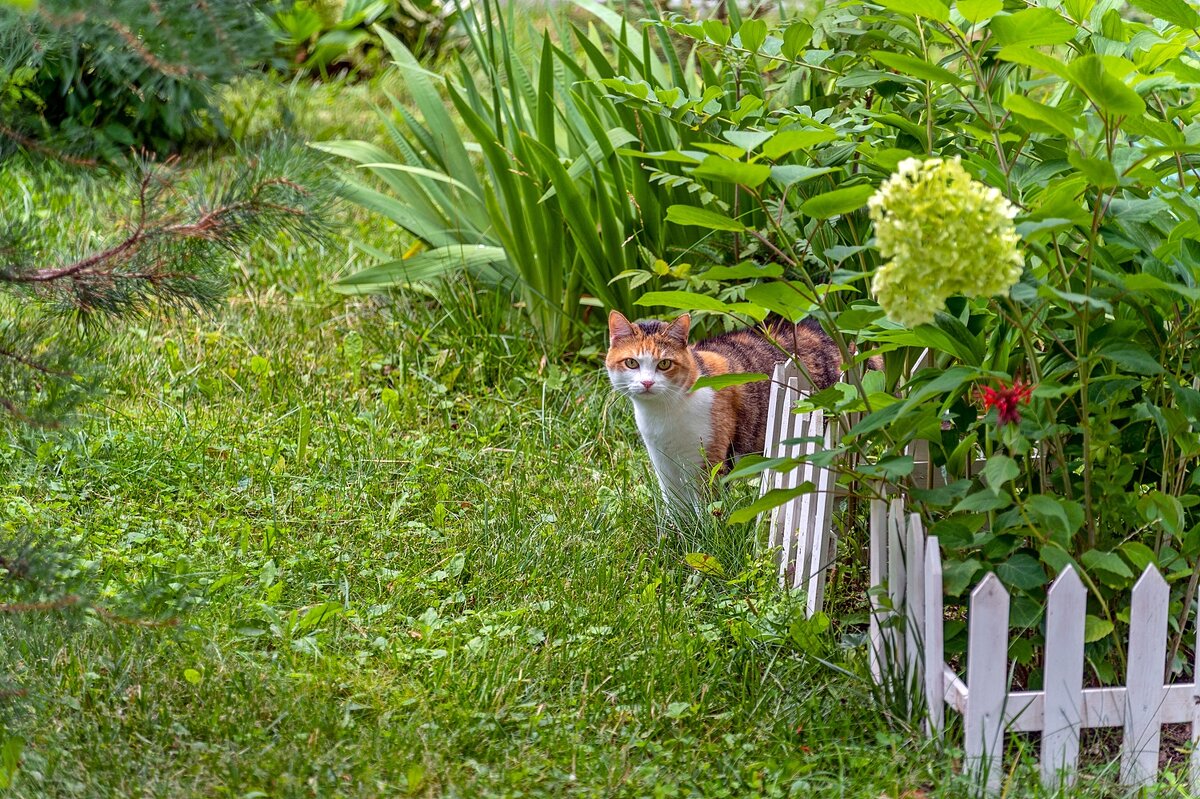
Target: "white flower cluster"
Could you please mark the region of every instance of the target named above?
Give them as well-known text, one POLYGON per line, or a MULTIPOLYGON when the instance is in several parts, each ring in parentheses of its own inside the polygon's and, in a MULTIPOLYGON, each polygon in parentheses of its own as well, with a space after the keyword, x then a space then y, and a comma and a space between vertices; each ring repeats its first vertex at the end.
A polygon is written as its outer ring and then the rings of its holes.
POLYGON ((871 290, 892 321, 910 327, 931 321, 950 295, 982 296, 1007 295, 1009 288, 1021 278, 1023 259, 1017 248, 1018 237, 1012 221, 1018 210, 997 189, 983 184, 970 177, 958 159, 906 159, 867 203, 881 254, 891 260, 876 271, 871 290))

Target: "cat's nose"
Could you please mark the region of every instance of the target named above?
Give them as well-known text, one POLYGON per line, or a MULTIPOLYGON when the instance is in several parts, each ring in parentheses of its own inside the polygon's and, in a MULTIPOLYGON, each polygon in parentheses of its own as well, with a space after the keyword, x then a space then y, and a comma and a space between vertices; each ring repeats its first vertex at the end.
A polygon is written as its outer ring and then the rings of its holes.
POLYGON ((641 382, 645 389, 648 390, 652 388, 654 384, 654 380, 642 380, 641 382))

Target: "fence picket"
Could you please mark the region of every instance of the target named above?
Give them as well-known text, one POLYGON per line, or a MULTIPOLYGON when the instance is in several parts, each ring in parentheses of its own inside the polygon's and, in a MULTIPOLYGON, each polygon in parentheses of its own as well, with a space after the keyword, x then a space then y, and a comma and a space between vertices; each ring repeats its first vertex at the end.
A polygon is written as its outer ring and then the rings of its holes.
POLYGON ((930 537, 926 543, 924 569, 924 606, 925 618, 923 623, 925 672, 924 686, 927 708, 927 728, 932 738, 940 737, 944 726, 944 629, 942 567, 938 537, 930 537))
MULTIPOLYGON (((766 434, 766 446, 764 455, 769 458, 783 457, 784 449, 780 442, 785 438, 782 434, 786 408, 782 398, 786 388, 785 364, 777 364, 773 371, 768 414, 768 428, 766 434)), ((777 565, 782 559, 782 507, 777 507, 770 510, 768 544, 776 553, 777 565)), ((784 473, 777 469, 772 469, 764 472, 760 487, 760 495, 765 495, 768 491, 782 487, 784 473)))
POLYGON ((989 792, 994 793, 999 788, 1002 769, 1000 764, 1008 683, 1007 660, 1008 628, 1010 599, 1008 593, 994 573, 989 573, 973 592, 970 599, 968 623, 968 698, 964 729, 967 768, 979 782, 985 782, 989 792))
MULTIPOLYGON (((796 417, 791 413, 794 403, 795 370, 787 363, 778 366, 781 381, 777 387, 777 435, 774 440, 779 457, 793 457, 792 448, 781 443, 793 437, 791 429, 796 417)), ((788 530, 788 504, 784 503, 776 508, 773 515, 773 546, 779 547, 777 558, 785 569, 784 559, 787 555, 784 538, 788 530)), ((784 489, 796 484, 794 470, 785 470, 776 473, 772 487, 784 489)))
MULTIPOLYGON (((816 490, 813 496, 813 516, 809 523, 811 544, 809 548, 810 556, 807 568, 808 578, 807 594, 809 617, 821 610, 827 571, 833 561, 836 549, 830 553, 830 540, 832 536, 832 509, 834 486, 834 472, 830 469, 814 465, 816 490)), ((835 426, 832 419, 826 420, 818 411, 816 415, 820 423, 820 443, 813 448, 832 449, 835 426)))
POLYGON ((909 516, 906 547, 903 554, 906 565, 906 599, 903 611, 905 615, 905 647, 907 655, 906 695, 910 696, 910 704, 915 710, 919 703, 919 694, 924 683, 924 652, 925 636, 924 631, 925 579, 924 558, 925 534, 919 515, 914 513, 909 516))
MULTIPOLYGON (((815 493, 806 493, 796 498, 793 521, 795 528, 795 549, 792 588, 807 587, 809 580, 815 505, 815 493)), ((802 420, 799 426, 798 437, 811 439, 821 434, 817 431, 822 427, 820 418, 815 414, 800 414, 796 416, 802 420)), ((814 465, 807 460, 798 467, 798 483, 811 482, 815 485, 814 465)), ((812 442, 806 442, 797 446, 799 454, 809 455, 817 448, 812 442)))
POLYGON ((1143 786, 1154 782, 1157 773, 1164 695, 1164 671, 1169 593, 1167 583, 1152 565, 1147 567, 1133 589, 1130 622, 1126 690, 1126 714, 1120 773, 1122 783, 1131 786, 1143 786))
MULTIPOLYGON (((887 563, 888 581, 887 588, 890 601, 890 608, 885 615, 890 619, 904 610, 906 584, 906 566, 903 556, 903 547, 907 537, 907 529, 903 499, 897 498, 891 501, 888 516, 887 554, 886 559, 887 563)), ((903 630, 898 630, 893 621, 884 630, 886 654, 897 665, 907 662, 903 630)), ((902 676, 893 671, 891 677, 902 676)))
POLYGON ((1068 564, 1048 591, 1046 626, 1046 648, 1044 660, 1044 719, 1042 724, 1041 763, 1042 783, 1048 788, 1055 788, 1060 782, 1068 786, 1074 783, 1079 750, 1079 735, 1082 722, 1083 698, 1082 688, 1086 607, 1086 590, 1074 568, 1068 564))
MULTIPOLYGON (((795 558, 794 545, 796 526, 796 497, 781 506, 782 533, 781 537, 782 555, 781 575, 786 574, 786 570, 793 566, 795 558)), ((792 376, 787 379, 782 403, 785 415, 781 433, 784 440, 793 440, 800 437, 802 429, 806 420, 804 416, 791 413, 798 395, 798 382, 796 377, 792 376)), ((800 469, 792 469, 783 474, 783 487, 789 489, 797 487, 801 481, 800 469)), ((800 452, 800 444, 790 444, 785 447, 785 457, 796 458, 800 452)))
POLYGON ((871 612, 869 618, 869 660, 870 670, 876 684, 880 683, 882 676, 883 639, 880 621, 881 606, 877 592, 884 581, 884 561, 887 546, 888 508, 887 502, 882 499, 872 499, 870 505, 870 516, 869 575, 871 590, 869 597, 871 612))

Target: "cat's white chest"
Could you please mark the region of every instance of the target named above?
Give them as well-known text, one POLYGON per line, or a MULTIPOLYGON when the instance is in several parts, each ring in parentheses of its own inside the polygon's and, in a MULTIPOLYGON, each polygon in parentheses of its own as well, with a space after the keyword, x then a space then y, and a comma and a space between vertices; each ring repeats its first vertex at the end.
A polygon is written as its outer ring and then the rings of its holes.
POLYGON ((668 500, 679 499, 694 503, 697 496, 697 482, 705 465, 704 449, 711 439, 712 429, 712 409, 715 393, 713 389, 706 388, 670 401, 634 401, 635 418, 639 432, 646 446, 663 491, 668 500))

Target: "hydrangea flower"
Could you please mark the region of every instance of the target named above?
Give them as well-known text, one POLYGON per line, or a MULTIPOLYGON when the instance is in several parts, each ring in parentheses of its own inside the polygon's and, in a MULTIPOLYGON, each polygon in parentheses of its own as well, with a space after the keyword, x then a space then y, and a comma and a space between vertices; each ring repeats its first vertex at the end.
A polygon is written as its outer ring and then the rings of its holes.
POLYGON ((877 270, 872 283, 872 292, 891 320, 908 327, 930 322, 949 296, 1005 296, 1021 276, 1023 259, 1016 246, 1019 239, 1012 221, 1017 209, 996 189, 976 181, 963 169, 959 158, 907 159, 867 202, 881 255, 891 260, 877 270))

